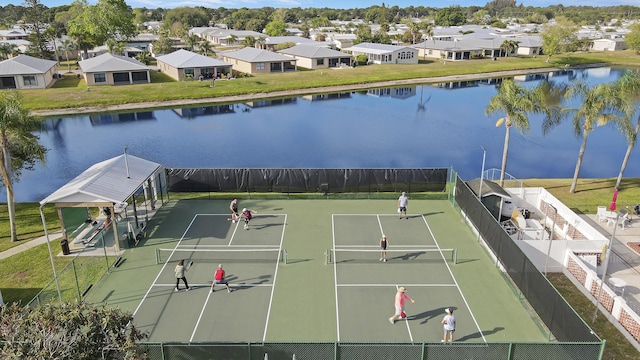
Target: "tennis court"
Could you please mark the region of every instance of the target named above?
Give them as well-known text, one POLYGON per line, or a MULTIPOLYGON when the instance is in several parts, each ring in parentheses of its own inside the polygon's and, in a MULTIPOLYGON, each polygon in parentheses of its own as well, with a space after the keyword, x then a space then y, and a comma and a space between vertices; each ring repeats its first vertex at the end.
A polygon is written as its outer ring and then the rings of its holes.
POLYGON ((526 341, 547 341, 549 335, 503 276, 451 204, 445 200, 410 200, 408 219, 397 219, 395 200, 264 200, 240 199, 240 206, 258 210, 247 231, 228 221, 228 200, 175 200, 161 208, 149 224, 149 236, 140 246, 126 252, 122 264, 97 285, 87 301, 95 304, 106 303, 135 312, 134 323, 149 334, 148 341, 159 342, 439 342, 442 337, 441 320, 447 307, 453 308, 458 321, 454 340, 459 343, 526 341), (389 324, 388 319, 394 311, 393 304, 397 286, 404 286, 416 302, 407 304, 408 319, 389 324), (175 292, 174 268, 179 259, 195 262, 186 275, 192 290, 175 292), (219 263, 224 265, 233 293, 227 293, 222 285, 210 292, 213 273, 219 263), (389 239, 388 262, 380 262, 379 240, 383 232, 389 239))

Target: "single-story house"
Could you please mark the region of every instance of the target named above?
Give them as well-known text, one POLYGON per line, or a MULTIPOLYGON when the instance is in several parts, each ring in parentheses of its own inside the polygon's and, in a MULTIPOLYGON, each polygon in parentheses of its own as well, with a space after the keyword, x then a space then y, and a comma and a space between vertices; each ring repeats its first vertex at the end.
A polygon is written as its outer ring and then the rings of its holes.
POLYGON ((421 58, 431 58, 447 60, 466 60, 470 59, 474 56, 479 56, 483 53, 483 49, 478 45, 474 45, 470 42, 456 41, 431 40, 427 40, 421 43, 413 45, 418 51, 421 58))
POLYGON ((317 42, 313 40, 298 36, 270 36, 265 38, 263 42, 256 44, 256 48, 263 49, 271 51, 275 51, 275 47, 279 45, 288 43, 298 45, 319 46, 323 46, 324 43, 317 42))
POLYGON ((178 81, 182 81, 188 78, 201 80, 221 77, 221 75, 229 76, 231 74, 232 64, 192 52, 187 50, 181 49, 169 54, 157 57, 157 65, 160 70, 178 81))
POLYGON ((534 56, 542 54, 542 39, 538 36, 529 36, 525 37, 520 37, 513 40, 518 42, 516 53, 521 56, 534 56))
POLYGON ((380 64, 417 64, 419 59, 418 56, 418 51, 416 48, 408 46, 400 46, 383 44, 367 43, 360 43, 350 47, 341 50, 352 54, 355 57, 362 55, 367 56, 369 63, 380 64))
POLYGON ((327 40, 332 42, 334 45, 336 49, 342 49, 350 47, 354 44, 353 43, 357 37, 355 34, 331 34, 326 37, 327 40))
MULTIPOLYGON (((124 56, 133 58, 146 51, 139 48, 127 45, 122 48, 123 54, 124 56)), ((105 45, 101 45, 93 48, 93 49, 87 51, 89 58, 95 57, 109 52, 109 48, 105 45)))
POLYGON ((150 83, 150 68, 137 60, 129 57, 106 53, 89 59, 79 61, 78 63, 88 86, 97 85, 115 85, 144 83, 150 83))
POLYGON ((321 47, 304 45, 297 45, 290 48, 278 51, 278 53, 297 59, 297 65, 306 68, 313 69, 338 67, 342 65, 351 66, 353 60, 351 56, 343 52, 321 47))
POLYGON ((246 47, 236 51, 232 51, 219 54, 225 62, 232 64, 233 69, 237 71, 250 74, 292 71, 297 71, 297 60, 289 56, 250 47, 246 47))
POLYGON ((625 50, 628 48, 626 43, 623 38, 615 38, 611 39, 598 39, 593 41, 592 49, 599 51, 618 51, 625 50))
POLYGON ((258 32, 248 30, 244 30, 222 29, 216 28, 206 31, 202 32, 200 36, 213 44, 218 45, 235 45, 243 43, 247 37, 252 37, 257 40, 257 39, 266 37, 266 35, 258 32))
POLYGON ((47 88, 53 84, 55 80, 57 72, 57 61, 41 59, 25 55, 20 55, 0 62, 0 89, 42 89, 47 88))

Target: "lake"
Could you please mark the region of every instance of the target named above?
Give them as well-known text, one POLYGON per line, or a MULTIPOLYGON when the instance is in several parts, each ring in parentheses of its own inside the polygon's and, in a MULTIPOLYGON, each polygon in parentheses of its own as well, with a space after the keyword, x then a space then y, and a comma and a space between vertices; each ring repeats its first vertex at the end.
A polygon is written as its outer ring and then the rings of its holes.
MULTIPOLYGON (((483 80, 377 89, 223 105, 190 107, 168 110, 97 114, 46 119, 46 129, 40 133, 40 143, 48 148, 47 163, 23 174, 20 182, 15 185, 16 202, 39 201, 95 163, 122 154, 126 146, 128 153, 175 168, 412 168, 453 167, 465 181, 480 177, 484 147, 486 151, 485 169, 500 168, 505 129, 494 125, 502 114, 486 117, 483 112, 501 79, 483 80)), ((517 178, 572 178, 580 144, 568 120, 544 136, 541 129, 542 116, 530 116, 531 130, 526 136, 512 128, 507 172, 517 178)), ((610 125, 593 130, 589 138, 581 172, 581 178, 608 178, 617 177, 627 145, 623 136, 610 125)), ((612 81, 623 75, 623 68, 596 68, 563 71, 515 77, 521 85, 534 86, 545 78, 560 82, 582 79, 590 84, 612 81)), ((638 155, 634 149, 624 177, 640 177, 638 155)))

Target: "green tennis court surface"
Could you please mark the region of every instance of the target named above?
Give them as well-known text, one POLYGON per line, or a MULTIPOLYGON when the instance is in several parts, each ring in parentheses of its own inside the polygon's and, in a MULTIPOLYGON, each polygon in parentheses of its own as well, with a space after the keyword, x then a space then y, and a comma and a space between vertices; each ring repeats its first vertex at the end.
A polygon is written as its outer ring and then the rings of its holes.
POLYGON ((246 231, 242 224, 228 221, 228 201, 198 200, 173 201, 161 209, 149 223, 149 238, 125 254, 123 263, 97 285, 87 301, 95 304, 106 303, 135 312, 134 323, 149 334, 149 341, 166 342, 318 341, 365 342, 439 342, 442 337, 442 320, 445 308, 452 308, 457 318, 456 342, 548 341, 548 337, 526 305, 520 299, 449 202, 437 200, 410 200, 407 219, 398 219, 395 200, 240 200, 240 206, 258 210, 246 231), (406 304, 407 319, 390 324, 388 318, 394 313, 394 298, 397 286, 404 286, 415 302, 406 304), (174 267, 180 259, 195 262, 186 275, 192 290, 175 291, 174 267), (227 293, 223 285, 216 285, 216 292, 210 293, 212 277, 219 263, 223 265, 233 292, 227 293), (380 261, 379 239, 383 233, 389 238, 387 262, 380 261))

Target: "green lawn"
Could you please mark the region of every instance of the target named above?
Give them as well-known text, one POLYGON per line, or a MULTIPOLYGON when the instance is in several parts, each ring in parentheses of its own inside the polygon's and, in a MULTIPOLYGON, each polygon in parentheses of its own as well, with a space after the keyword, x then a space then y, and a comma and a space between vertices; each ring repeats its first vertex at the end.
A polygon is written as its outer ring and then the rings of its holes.
POLYGON ((62 109, 84 107, 96 107, 132 103, 157 102, 175 100, 212 98, 254 94, 258 99, 276 91, 287 91, 335 86, 349 86, 378 83, 388 81, 422 79, 427 82, 434 77, 465 74, 480 74, 511 70, 537 69, 551 67, 563 68, 567 65, 614 64, 640 65, 640 57, 630 50, 620 52, 602 52, 576 53, 553 57, 549 63, 545 63, 546 57, 515 57, 501 58, 496 61, 485 59, 442 63, 434 60, 421 60, 419 64, 411 65, 375 65, 361 66, 351 69, 330 69, 264 74, 238 78, 231 80, 218 80, 212 88, 209 81, 198 81, 176 82, 163 73, 151 72, 151 83, 121 86, 94 86, 87 88, 85 81, 76 78, 74 74, 64 74, 64 79, 56 83, 52 88, 37 90, 24 90, 24 107, 33 110, 62 109))

